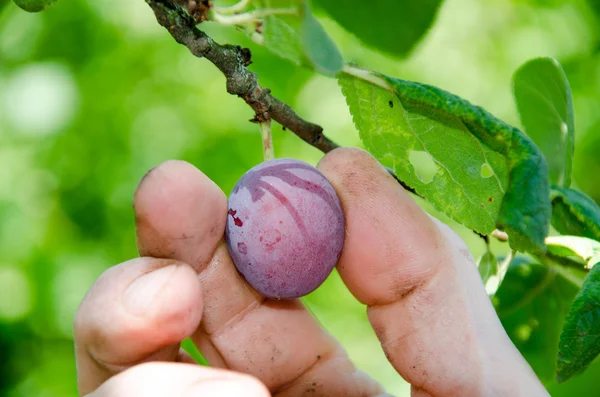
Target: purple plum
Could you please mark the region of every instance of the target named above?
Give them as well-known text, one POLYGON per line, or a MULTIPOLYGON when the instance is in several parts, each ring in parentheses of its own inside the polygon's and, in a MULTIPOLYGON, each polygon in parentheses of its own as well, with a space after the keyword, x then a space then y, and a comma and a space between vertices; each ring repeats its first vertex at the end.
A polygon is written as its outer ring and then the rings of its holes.
POLYGON ((335 267, 343 248, 345 229, 345 219, 340 201, 333 187, 323 174, 310 164, 294 159, 276 159, 259 164, 244 174, 235 186, 228 200, 228 212, 226 228, 226 239, 229 251, 235 265, 251 286, 268 298, 279 299, 292 299, 307 295, 322 284, 335 267))

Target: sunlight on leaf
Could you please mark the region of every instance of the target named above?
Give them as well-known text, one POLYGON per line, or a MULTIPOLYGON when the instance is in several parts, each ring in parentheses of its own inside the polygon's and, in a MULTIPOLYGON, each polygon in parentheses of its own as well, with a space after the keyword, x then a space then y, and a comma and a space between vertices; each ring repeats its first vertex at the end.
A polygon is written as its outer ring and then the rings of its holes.
POLYGON ((546 239, 546 244, 548 249, 548 253, 552 255, 566 258, 571 257, 578 257, 586 263, 586 267, 591 268, 595 263, 595 259, 600 253, 600 242, 588 238, 573 236, 551 236, 546 239))
POLYGON ((362 141, 371 153, 381 161, 392 159, 392 168, 398 177, 424 197, 437 209, 456 221, 481 234, 489 234, 496 228, 507 231, 511 248, 521 251, 534 250, 543 251, 551 214, 547 168, 543 155, 525 134, 495 118, 485 111, 454 95, 434 87, 362 71, 365 75, 358 78, 347 73, 338 78, 362 141), (421 179, 410 158, 412 152, 423 152, 430 156, 438 167, 431 182, 427 183, 421 179), (379 77, 385 78, 386 83, 376 82, 379 77))

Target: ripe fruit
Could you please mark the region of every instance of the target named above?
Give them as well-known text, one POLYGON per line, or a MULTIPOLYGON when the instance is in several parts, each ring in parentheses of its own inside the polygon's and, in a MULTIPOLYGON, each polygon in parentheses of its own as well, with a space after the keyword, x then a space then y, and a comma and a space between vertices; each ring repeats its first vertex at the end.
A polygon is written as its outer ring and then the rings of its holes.
POLYGON ((324 282, 335 266, 342 250, 344 239, 345 221, 340 201, 332 185, 315 167, 294 159, 277 159, 262 163, 248 171, 238 182, 229 197, 226 236, 229 252, 237 269, 256 290, 269 298, 290 299, 303 296, 313 291, 324 282))

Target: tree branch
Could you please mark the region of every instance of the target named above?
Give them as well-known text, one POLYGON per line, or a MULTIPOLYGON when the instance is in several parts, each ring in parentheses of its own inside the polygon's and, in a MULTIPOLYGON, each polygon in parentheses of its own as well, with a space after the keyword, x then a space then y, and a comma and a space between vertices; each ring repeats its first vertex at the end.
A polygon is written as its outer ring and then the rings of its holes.
MULTIPOLYGON (((304 120, 288 105, 271 95, 270 89, 261 87, 256 74, 246 67, 252 62, 250 50, 239 46, 218 44, 203 32, 196 28, 196 24, 205 18, 200 15, 206 11, 205 7, 208 2, 201 0, 168 0, 145 0, 153 10, 160 25, 166 28, 177 42, 187 47, 194 56, 205 58, 215 65, 225 75, 227 92, 243 99, 256 113, 255 121, 263 121, 274 120, 306 142, 324 153, 328 153, 339 146, 324 135, 322 127, 304 120)), ((407 190, 415 194, 415 190, 400 181, 393 171, 386 167, 389 173, 407 190)))
POLYGON ((249 50, 238 46, 218 44, 203 32, 195 27, 196 21, 186 10, 170 1, 164 0, 146 0, 153 10, 159 23, 166 28, 177 42, 187 47, 193 55, 207 59, 217 67, 225 76, 227 93, 243 98, 261 119, 273 119, 294 133, 303 140, 318 149, 326 153, 339 146, 324 136, 322 127, 305 120, 295 113, 291 107, 271 95, 271 91, 258 85, 258 76, 246 68, 251 62, 251 55, 249 50))

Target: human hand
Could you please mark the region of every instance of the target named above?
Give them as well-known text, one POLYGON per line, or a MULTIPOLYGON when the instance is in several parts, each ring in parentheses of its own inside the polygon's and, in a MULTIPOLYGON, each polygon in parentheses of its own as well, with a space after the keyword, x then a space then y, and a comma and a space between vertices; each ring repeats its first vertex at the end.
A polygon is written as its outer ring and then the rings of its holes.
MULTIPOLYGON (((134 198, 138 245, 141 257, 108 269, 94 284, 77 312, 74 326, 79 393, 96 397, 147 396, 282 396, 384 396, 381 386, 353 366, 341 346, 323 329, 298 300, 286 301, 264 300, 238 273, 229 256, 223 238, 228 208, 224 193, 202 173, 185 162, 169 161, 155 168, 142 180, 134 198), (190 336, 213 368, 197 366, 180 347, 180 341, 190 336)), ((317 166, 335 187, 344 208, 347 230, 344 247, 336 269, 353 295, 367 307, 369 319, 391 364, 412 386, 412 396, 549 396, 505 332, 489 300, 468 247, 449 227, 427 215, 376 160, 362 150, 346 148, 328 153, 317 166)))

